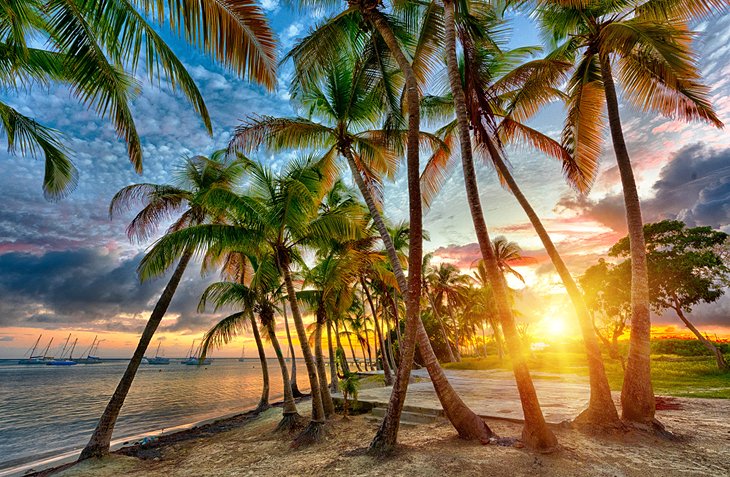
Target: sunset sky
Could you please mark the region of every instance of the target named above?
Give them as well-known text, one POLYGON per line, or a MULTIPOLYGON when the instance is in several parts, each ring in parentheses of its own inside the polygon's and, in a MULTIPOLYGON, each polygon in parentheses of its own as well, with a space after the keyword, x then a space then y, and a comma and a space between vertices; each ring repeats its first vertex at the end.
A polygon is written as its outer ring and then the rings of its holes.
MULTIPOLYGON (((110 221, 106 211, 112 195, 123 186, 137 182, 167 183, 172 168, 183 155, 207 154, 224 146, 238 121, 252 114, 292 115, 287 89, 291 67, 286 64, 279 73, 279 88, 274 95, 244 83, 160 28, 189 70, 202 92, 213 119, 214 135, 210 138, 186 101, 166 88, 151 87, 139 74, 144 87, 134 102, 134 117, 144 144, 144 175, 137 176, 127 160, 125 148, 109 124, 78 104, 64 86, 38 87, 22 94, 1 92, 3 99, 26 115, 65 132, 80 174, 80 185, 68 198, 56 203, 46 201, 41 192, 42 160, 0 154, 4 172, 0 177, 3 204, 0 210, 0 358, 21 356, 41 333, 57 342, 73 332, 87 348, 95 334, 103 338, 100 354, 107 357, 129 356, 166 279, 140 284, 134 271, 149 243, 129 243, 123 230, 132 214, 110 221)), ((677 217, 691 225, 708 225, 730 232, 730 134, 703 124, 686 124, 632 110, 627 104, 621 112, 627 141, 637 175, 645 222, 677 217)), ((515 177, 541 217, 575 276, 597 261, 625 232, 623 204, 612 148, 604 148, 600 177, 588 196, 578 196, 565 185, 558 163, 530 150, 508 150, 515 177)), ((492 236, 503 235, 519 244, 532 259, 518 267, 528 280, 518 299, 526 320, 534 321, 537 330, 547 332, 550 320, 563 320, 570 327, 571 313, 557 277, 523 213, 512 196, 500 188, 493 170, 483 165, 478 171, 483 205, 492 236)), ((479 255, 465 198, 460 168, 455 170, 426 216, 424 225, 431 237, 424 247, 442 260, 455 263, 466 271, 479 255)), ((201 292, 216 276, 201 278, 194 266, 189 268, 160 330, 168 356, 179 356, 222 314, 197 314, 196 308, 201 292)), ((720 118, 730 124, 730 15, 698 24, 696 45, 705 82, 712 87, 712 100, 720 118)), ((263 0, 280 40, 280 51, 285 51, 317 21, 288 11, 276 0, 263 0)), ((730 298, 724 297, 715 304, 698 306, 691 315, 699 329, 730 333, 730 298)), ((385 189, 385 213, 393 223, 407 218, 405 169, 385 189)), ((531 124, 558 139, 565 111, 557 104, 545 109, 531 124)), ((528 18, 515 17, 512 47, 540 43, 536 28, 528 18)), ((289 156, 268 156, 263 153, 253 157, 279 167, 289 156)), ((655 324, 681 326, 672 315, 655 317, 655 324)), ((238 356, 240 340, 216 355, 238 356)))

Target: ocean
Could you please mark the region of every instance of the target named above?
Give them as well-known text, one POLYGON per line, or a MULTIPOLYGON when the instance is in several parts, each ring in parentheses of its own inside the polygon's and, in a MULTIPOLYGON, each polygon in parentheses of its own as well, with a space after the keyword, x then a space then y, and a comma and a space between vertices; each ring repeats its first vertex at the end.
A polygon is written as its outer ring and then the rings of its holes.
MULTIPOLYGON (((111 360, 92 365, 80 364, 74 366, 18 365, 16 360, 0 360, 0 472, 19 465, 81 449, 87 442, 127 365, 128 360, 111 360)), ((162 366, 141 365, 115 427, 114 440, 183 425, 252 408, 258 403, 261 391, 261 373, 259 359, 247 357, 244 363, 236 359, 214 358, 210 365, 199 367, 180 364, 181 359, 171 359, 171 364, 162 366)), ((276 360, 269 361, 271 402, 278 400, 283 393, 280 369, 276 360)), ((303 361, 297 360, 299 388, 306 391, 306 371, 303 361)))

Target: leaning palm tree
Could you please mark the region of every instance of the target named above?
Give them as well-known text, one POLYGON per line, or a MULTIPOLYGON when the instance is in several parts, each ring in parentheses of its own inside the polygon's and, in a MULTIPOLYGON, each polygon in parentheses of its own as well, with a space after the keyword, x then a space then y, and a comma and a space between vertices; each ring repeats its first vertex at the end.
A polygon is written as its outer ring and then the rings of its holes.
POLYGON ((682 120, 700 120, 718 127, 724 126, 711 106, 708 88, 702 84, 691 42, 693 34, 687 26, 689 20, 729 9, 727 2, 674 0, 631 3, 603 1, 589 3, 557 0, 538 0, 537 15, 546 34, 556 46, 552 56, 574 63, 573 73, 568 83, 568 109, 562 140, 578 161, 598 161, 603 141, 603 106, 607 109, 609 127, 623 191, 631 253, 632 273, 632 306, 630 344, 621 402, 623 419, 649 425, 654 421, 655 403, 650 373, 650 318, 648 277, 640 201, 629 154, 624 138, 615 83, 615 66, 626 99, 637 108, 682 120))
MULTIPOLYGON (((459 68, 466 99, 466 110, 477 152, 496 168, 502 183, 511 191, 525 212, 546 250, 568 293, 579 320, 587 354, 591 393, 588 407, 576 421, 593 426, 615 427, 621 425, 612 398, 590 313, 574 280, 542 223, 515 180, 499 145, 518 142, 526 144, 561 161, 566 178, 571 186, 583 193, 590 189, 597 172, 597 163, 589 158, 574 158, 557 141, 524 124, 544 104, 566 96, 554 86, 564 80, 571 64, 556 58, 538 59, 524 62, 525 58, 540 49, 533 47, 526 47, 509 50, 502 49, 500 37, 503 30, 503 20, 488 6, 476 3, 461 4, 458 20, 463 22, 465 15, 471 28, 459 28, 459 38, 463 52, 459 68)), ((441 160, 430 160, 422 176, 426 201, 436 192, 445 178, 449 163, 441 160)), ((439 116, 453 115, 453 99, 451 95, 424 98, 424 103, 439 116)), ((450 143, 457 132, 457 120, 455 120, 440 129, 446 143, 450 143)))
MULTIPOLYGON (((182 91, 202 119, 208 132, 212 132, 210 118, 201 94, 182 63, 137 8, 160 21, 169 21, 177 32, 191 44, 199 47, 238 74, 272 89, 276 85, 274 36, 259 5, 249 0, 232 3, 224 0, 171 1, 139 0, 58 0, 14 0, 5 3, 0 12, 0 43, 4 52, 4 72, 0 77, 0 83, 5 90, 19 91, 33 84, 63 83, 69 86, 73 95, 83 104, 103 118, 111 119, 118 136, 126 142, 128 157, 137 172, 142 172, 142 144, 135 125, 130 106, 138 86, 135 76, 140 68, 140 52, 144 52, 144 68, 152 83, 164 78, 173 89, 182 91), (36 46, 35 38, 45 38, 45 45, 36 46)), ((44 194, 50 198, 59 198, 71 191, 77 181, 77 172, 59 134, 24 115, 4 102, 0 102, 0 129, 7 136, 9 152, 44 156, 45 160, 44 194)))
MULTIPOLYGON (((320 45, 317 34, 304 40, 292 56, 297 67, 306 71, 299 72, 294 97, 304 115, 291 118, 256 118, 247 122, 237 129, 229 147, 233 151, 253 150, 262 145, 274 150, 301 148, 324 148, 325 156, 333 161, 339 155, 345 157, 383 242, 401 293, 406 293, 408 287, 400 256, 381 214, 378 201, 381 177, 392 174, 399 136, 391 138, 375 128, 379 127, 383 101, 392 102, 394 77, 393 69, 373 60, 384 58, 376 40, 371 38, 366 51, 359 50, 361 61, 355 61, 356 54, 340 55, 330 67, 323 67, 320 81, 310 80, 306 68, 310 60, 303 52, 309 43, 320 45)), ((440 399, 461 437, 488 440, 491 435, 481 419, 457 399, 434 354, 424 327, 417 324, 417 337, 421 351, 427 358, 428 370, 440 399)), ((389 414, 382 435, 387 445, 382 449, 387 450, 395 443, 396 430, 393 412, 389 414)), ((420 133, 421 142, 442 148, 432 135, 420 133)), ((409 234, 400 233, 394 238, 410 241, 414 232, 411 224, 409 234)), ((386 381, 391 376, 385 358, 386 348, 381 345, 382 361, 386 367, 386 381)), ((395 386, 399 401, 404 395, 403 385, 395 386)), ((373 318, 378 319, 372 300, 368 299, 373 318)), ((408 353, 408 345, 404 339, 400 350, 408 353)), ((376 323, 376 339, 380 340, 379 329, 376 323)), ((363 281, 364 293, 370 292, 363 281)), ((407 363, 412 359, 406 354, 407 363)))
MULTIPOLYGON (((513 363, 513 368, 522 404, 525 420, 522 437, 527 445, 536 449, 545 450, 554 448, 557 443, 555 436, 546 425, 526 362, 522 352, 512 310, 510 306, 506 286, 500 271, 493 246, 490 239, 481 204, 475 170, 467 109, 467 99, 458 66, 457 47, 457 21, 454 0, 444 0, 444 42, 449 83, 453 98, 454 109, 456 114, 461 159, 468 204, 481 253, 494 293, 498 314, 513 363)), ((462 19, 470 19, 469 12, 463 11, 462 19)), ((471 30, 465 20, 462 29, 471 30)), ((466 45, 465 50, 468 54, 472 50, 466 45)), ((493 143, 487 139, 488 147, 493 143)), ((482 108, 488 105, 480 104, 482 108)), ((464 34, 462 41, 466 39, 464 34)))
POLYGON ((271 253, 284 280, 285 288, 306 367, 312 396, 312 414, 309 424, 294 441, 295 445, 304 445, 320 438, 325 419, 316 365, 308 340, 296 294, 292 275, 295 263, 300 262, 301 247, 321 243, 333 237, 354 236, 358 228, 357 219, 337 211, 324 214, 319 213, 318 206, 324 193, 322 189, 323 180, 322 163, 308 159, 291 161, 280 175, 274 175, 271 170, 257 163, 249 167, 250 178, 247 192, 241 196, 224 190, 218 190, 208 195, 208 203, 233 217, 234 225, 217 224, 201 225, 169 234, 158 241, 140 265, 142 274, 156 274, 168 267, 172 257, 186 249, 202 250, 209 249, 255 251, 266 249, 271 253))
MULTIPOLYGON (((406 295, 406 329, 401 358, 405 365, 399 366, 385 418, 369 448, 375 454, 391 453, 397 440, 398 427, 410 376, 411 365, 415 353, 416 335, 419 329, 420 311, 421 262, 423 235, 420 182, 418 178, 420 171, 419 153, 420 111, 419 75, 423 75, 428 67, 416 68, 409 60, 406 46, 413 38, 400 38, 396 32, 402 33, 405 22, 396 21, 385 12, 386 5, 379 0, 348 1, 346 10, 339 12, 317 28, 299 48, 292 52, 291 56, 297 64, 309 67, 315 72, 338 62, 343 50, 349 48, 349 31, 363 32, 361 25, 365 24, 378 35, 370 35, 375 41, 366 43, 375 45, 381 59, 380 65, 394 60, 403 76, 404 85, 403 92, 407 122, 398 113, 392 116, 394 127, 407 124, 406 157, 409 206, 410 244, 408 286, 403 283, 399 288, 406 295)), ((327 8, 332 7, 332 3, 319 0, 299 0, 300 5, 313 5, 327 8)), ((394 113, 401 111, 397 93, 389 95, 390 111, 394 113)), ((418 45, 430 44, 433 38, 426 36, 418 45)), ((306 76, 313 76, 311 70, 306 76)))
MULTIPOLYGON (((145 183, 132 185, 122 188, 112 199, 109 211, 111 216, 117 215, 140 203, 144 206, 127 227, 127 235, 131 240, 144 241, 154 233, 159 225, 175 218, 167 233, 172 233, 207 222, 220 220, 218 216, 210 211, 204 203, 205 196, 213 190, 226 190, 231 188, 243 173, 246 161, 239 159, 231 161, 226 159, 223 151, 217 151, 209 158, 197 156, 185 160, 184 164, 176 172, 176 183, 172 185, 161 185, 145 183)), ((184 272, 193 254, 193 249, 185 248, 169 258, 169 262, 156 273, 160 276, 179 258, 176 268, 152 312, 124 374, 103 413, 88 443, 81 453, 79 461, 108 453, 113 430, 118 416, 146 350, 152 338, 167 310, 184 272)), ((141 273, 143 279, 150 277, 141 273)))
MULTIPOLYGON (((245 255, 238 253, 230 253, 223 269, 225 275, 231 275, 237 280, 213 283, 205 291, 200 300, 199 309, 205 309, 207 302, 213 302, 216 310, 223 306, 236 306, 243 309, 224 318, 207 332, 201 347, 201 357, 204 357, 211 346, 220 346, 229 342, 242 331, 250 323, 262 361, 262 371, 268 369, 258 328, 253 316, 258 313, 261 326, 266 332, 278 360, 281 372, 284 394, 283 416, 277 427, 277 431, 294 431, 302 426, 302 418, 298 413, 292 390, 288 369, 275 329, 275 319, 276 303, 280 300, 282 289, 281 278, 271 254, 265 251, 256 255, 245 255), (251 269, 247 275, 247 268, 251 269)), ((268 376, 265 375, 264 394, 256 410, 261 411, 269 407, 268 400, 268 376)))

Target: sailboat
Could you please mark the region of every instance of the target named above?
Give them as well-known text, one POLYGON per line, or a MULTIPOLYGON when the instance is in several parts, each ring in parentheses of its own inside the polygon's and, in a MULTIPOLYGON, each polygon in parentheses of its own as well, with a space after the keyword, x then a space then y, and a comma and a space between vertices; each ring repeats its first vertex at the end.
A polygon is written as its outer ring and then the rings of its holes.
POLYGON ((68 358, 64 358, 65 351, 67 347, 68 342, 70 339, 71 335, 70 333, 58 359, 53 359, 47 362, 46 365, 59 366, 70 366, 75 365, 78 363, 72 359, 72 355, 78 340, 78 338, 76 338, 70 350, 68 358))
POLYGON ((241 357, 237 360, 240 362, 245 362, 245 342, 242 347, 242 352, 241 357))
POLYGON ((147 358, 148 364, 155 365, 169 365, 170 363, 170 359, 165 357, 159 356, 160 348, 161 344, 161 340, 158 340, 158 345, 155 356, 152 358, 147 358))
POLYGON ((208 365, 212 362, 211 358, 207 358, 203 359, 200 357, 202 341, 200 345, 195 349, 195 353, 193 353, 194 344, 198 340, 194 340, 188 353, 188 358, 180 363, 187 365, 208 365))
POLYGON ((46 355, 53 341, 53 337, 49 342, 46 348, 43 353, 39 355, 34 355, 41 339, 42 335, 40 335, 34 345, 27 354, 29 358, 25 358, 18 361, 18 364, 24 365, 28 365, 45 364, 53 358, 46 355))
POLYGON ((86 358, 82 358, 76 361, 81 363, 88 364, 97 364, 103 362, 102 358, 97 356, 93 356, 98 352, 99 345, 102 340, 97 340, 97 336, 95 336, 94 340, 87 353, 86 358))

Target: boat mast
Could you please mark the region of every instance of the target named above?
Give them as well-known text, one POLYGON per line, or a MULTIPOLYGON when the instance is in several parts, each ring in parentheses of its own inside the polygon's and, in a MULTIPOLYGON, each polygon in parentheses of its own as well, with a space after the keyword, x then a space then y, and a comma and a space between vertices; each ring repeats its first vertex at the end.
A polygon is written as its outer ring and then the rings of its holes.
POLYGON ((193 357, 192 352, 193 354, 193 347, 197 339, 194 339, 192 343, 188 353, 188 357, 193 357))
POLYGON ((43 354, 43 358, 46 358, 48 354, 48 352, 50 348, 53 341, 53 337, 52 337, 49 342, 43 354))
POLYGON ((161 340, 158 340, 158 346, 156 351, 155 358, 157 358, 159 356, 159 352, 161 343, 161 340))
POLYGON ((36 349, 42 336, 42 334, 40 334, 34 345, 30 351, 29 358, 32 358, 34 355, 36 349))
POLYGON ((71 336, 71 334, 69 334, 66 341, 61 350, 60 354, 59 359, 62 359, 65 353, 65 351, 66 349, 71 336))
POLYGON ((96 344, 97 336, 95 336, 90 347, 88 351, 87 356, 88 357, 92 356, 95 344, 96 344))
POLYGON ((73 344, 69 354, 69 360, 72 360, 72 355, 78 340, 78 338, 76 338, 73 344))

